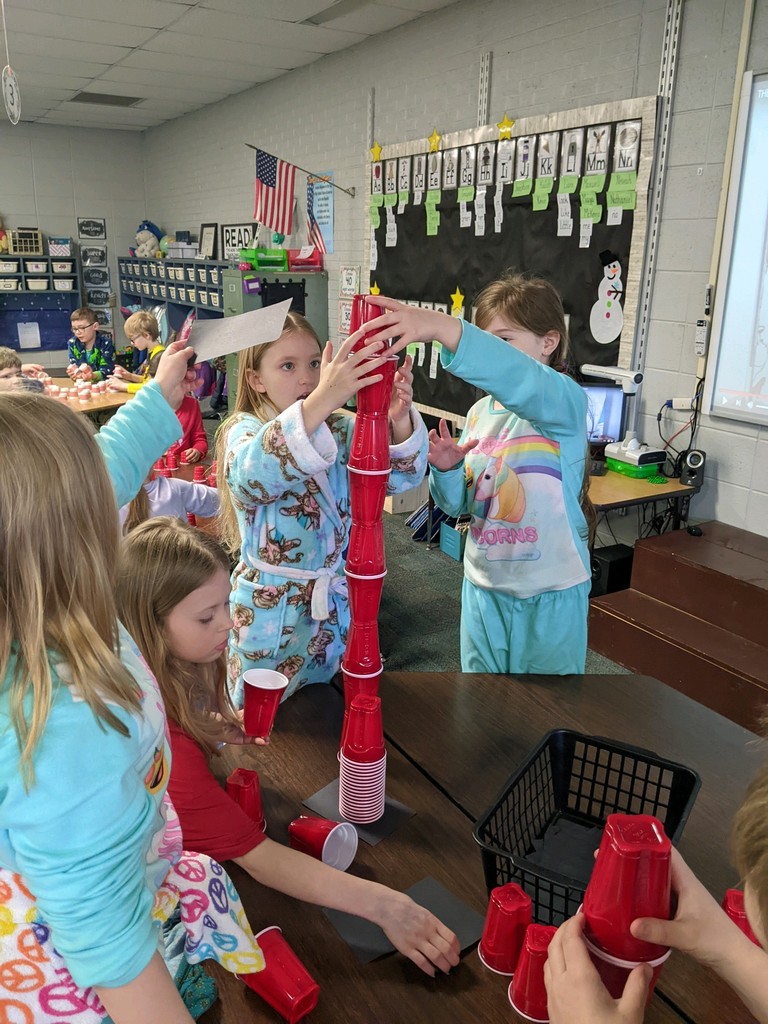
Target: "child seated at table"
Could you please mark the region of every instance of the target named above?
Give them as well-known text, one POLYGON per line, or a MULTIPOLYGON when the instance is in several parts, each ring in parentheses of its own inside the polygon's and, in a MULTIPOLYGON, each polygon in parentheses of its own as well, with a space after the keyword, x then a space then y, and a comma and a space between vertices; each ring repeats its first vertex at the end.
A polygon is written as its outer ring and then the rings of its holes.
POLYGON ((160 516, 172 516, 185 521, 189 515, 208 517, 216 516, 220 507, 218 490, 203 483, 190 482, 185 480, 153 475, 152 472, 134 499, 119 510, 119 517, 122 530, 126 534, 148 519, 160 516))
POLYGON ((71 324, 73 335, 68 342, 67 351, 68 359, 67 374, 72 378, 78 377, 84 380, 96 382, 106 379, 114 371, 114 346, 111 334, 98 332, 98 318, 94 310, 89 307, 81 307, 71 313, 71 324))
POLYGON ((264 743, 248 737, 243 733, 242 714, 235 711, 226 684, 226 646, 233 623, 229 612, 229 559, 221 546, 209 536, 171 518, 156 518, 139 526, 124 539, 118 572, 117 593, 119 613, 158 681, 169 720, 172 756, 170 795, 180 819, 185 848, 234 861, 263 884, 305 901, 361 916, 380 925, 394 946, 430 975, 455 967, 459 958, 458 939, 437 918, 402 893, 375 882, 345 873, 270 840, 214 779, 208 760, 224 743, 264 743))
MULTIPOLYGON (((714 971, 732 988, 760 1024, 768 1024, 768 956, 766 949, 768 913, 768 763, 759 772, 735 818, 732 835, 732 850, 734 865, 744 881, 744 901, 749 922, 762 947, 758 947, 734 924, 676 851, 672 850, 672 886, 678 902, 673 920, 638 919, 631 924, 631 933, 637 938, 683 951, 714 971)), ((621 999, 613 1000, 603 985, 591 961, 582 938, 584 917, 580 914, 563 923, 550 945, 545 975, 551 1024, 642 1024, 651 972, 649 967, 636 968, 629 977, 621 999)), ((723 1007, 718 1019, 728 1020, 727 1011, 723 1007)))
POLYGON ((25 389, 27 381, 34 381, 37 374, 44 371, 42 364, 23 364, 17 352, 9 347, 0 346, 0 390, 25 389))
POLYGON ((108 382, 110 390, 127 392, 134 394, 151 378, 165 346, 159 341, 160 333, 159 326, 155 317, 145 310, 140 310, 127 318, 124 328, 127 337, 135 349, 146 352, 146 356, 140 365, 137 372, 133 373, 118 365, 114 367, 114 371, 108 382))

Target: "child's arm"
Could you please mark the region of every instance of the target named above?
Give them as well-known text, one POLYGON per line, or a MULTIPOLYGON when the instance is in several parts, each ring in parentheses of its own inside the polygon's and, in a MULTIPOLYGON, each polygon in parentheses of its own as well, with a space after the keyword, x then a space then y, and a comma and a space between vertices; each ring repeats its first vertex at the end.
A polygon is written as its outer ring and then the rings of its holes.
POLYGON ((183 453, 187 462, 193 463, 199 461, 207 455, 208 451, 208 442, 202 418, 199 402, 194 398, 194 407, 190 419, 191 442, 189 446, 183 453))
POLYGON ((651 972, 650 968, 644 965, 631 972, 620 999, 614 1000, 605 987, 589 956, 582 934, 584 921, 584 914, 579 914, 564 923, 551 941, 544 970, 547 993, 550 1024, 642 1024, 651 972))
POLYGON ((178 480, 174 484, 182 487, 184 504, 186 512, 205 517, 212 517, 218 514, 220 502, 218 490, 214 487, 210 487, 204 484, 178 480))
POLYGON ((458 442, 452 438, 445 419, 439 422, 439 435, 434 429, 429 432, 429 462, 433 469, 429 478, 430 491, 436 504, 449 515, 457 517, 468 510, 468 493, 464 468, 464 456, 479 443, 479 439, 466 440, 467 429, 466 426, 458 442))
POLYGON ((193 1019, 186 1007, 159 952, 154 955, 145 969, 132 981, 122 986, 114 988, 95 986, 95 991, 115 1024, 189 1024, 193 1019))
POLYGON ((632 935, 647 941, 677 948, 710 967, 730 985, 761 1024, 768 1024, 768 955, 747 938, 729 918, 687 865, 676 849, 672 850, 672 884, 678 900, 677 910, 673 920, 639 919, 631 924, 632 935))
POLYGON ((316 388, 303 402, 303 417, 307 433, 311 434, 326 421, 335 410, 341 407, 366 384, 381 381, 381 376, 374 373, 384 360, 378 356, 383 346, 381 341, 370 343, 357 352, 352 352, 354 335, 347 339, 334 354, 330 341, 326 344, 322 357, 320 379, 316 388))
POLYGON ((246 854, 233 859, 259 882, 295 898, 311 903, 357 915, 378 924, 396 948, 429 975, 434 977, 436 969, 447 973, 459 963, 459 945, 456 936, 433 915, 404 894, 375 882, 342 872, 302 853, 266 839, 246 854))
POLYGON ((389 418, 392 429, 392 436, 394 443, 398 444, 408 439, 414 430, 410 414, 413 402, 413 385, 412 357, 407 355, 404 362, 398 369, 395 375, 391 401, 389 411, 389 418))
POLYGON ((98 365, 93 374, 93 380, 98 381, 103 380, 114 371, 114 347, 112 336, 108 334, 103 334, 98 336, 100 344, 98 350, 98 365))

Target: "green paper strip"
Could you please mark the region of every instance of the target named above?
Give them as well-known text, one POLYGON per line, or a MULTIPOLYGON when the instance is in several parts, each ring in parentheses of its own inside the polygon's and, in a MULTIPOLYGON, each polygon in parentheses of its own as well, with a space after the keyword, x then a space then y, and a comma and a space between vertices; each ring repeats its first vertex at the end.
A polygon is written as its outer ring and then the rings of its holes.
POLYGON ((580 190, 582 194, 602 192, 605 188, 606 176, 604 172, 599 174, 589 175, 582 177, 580 190))
POLYGON ((548 195, 553 191, 554 185, 554 177, 538 177, 535 182, 534 192, 548 195))
POLYGON ((636 191, 637 185, 637 171, 622 171, 611 174, 609 186, 609 191, 625 192, 630 191, 636 191))
POLYGON ((403 190, 398 193, 398 204, 406 205, 409 201, 410 196, 408 190, 403 190))
POLYGON ((534 191, 532 198, 532 207, 533 211, 542 211, 547 209, 549 202, 549 194, 545 192, 534 191))
POLYGON ((512 193, 513 197, 517 197, 530 195, 533 189, 533 179, 516 179, 513 184, 513 189, 512 193))
POLYGON ((472 202, 475 197, 475 186, 463 186, 458 188, 457 199, 458 202, 472 202))
POLYGON ((434 206, 430 205, 426 207, 426 232, 427 236, 434 236, 438 234, 438 232, 440 221, 440 213, 434 206))
POLYGON ((563 175, 559 180, 558 189, 558 193, 563 194, 572 194, 576 192, 578 187, 579 179, 578 175, 563 175))
POLYGON ((433 207, 441 202, 441 190, 427 190, 425 198, 425 204, 433 207))
POLYGON ((600 222, 602 215, 602 206, 591 198, 582 198, 580 209, 580 217, 581 221, 590 220, 594 223, 600 222))
POLYGON ((370 218, 372 227, 376 229, 380 227, 381 220, 380 215, 380 209, 372 204, 370 208, 370 218))
POLYGON ((617 207, 629 210, 635 210, 637 195, 635 191, 613 190, 609 189, 606 195, 606 205, 610 207, 617 207))
POLYGON ((387 207, 392 208, 396 206, 398 202, 398 196, 397 192, 392 194, 386 194, 384 197, 384 206, 387 207))
POLYGON ((406 350, 407 355, 410 355, 414 363, 416 362, 418 355, 419 343, 412 343, 407 345, 406 350))
POLYGON ((384 194, 372 194, 370 198, 371 200, 371 207, 382 207, 384 204, 384 194))

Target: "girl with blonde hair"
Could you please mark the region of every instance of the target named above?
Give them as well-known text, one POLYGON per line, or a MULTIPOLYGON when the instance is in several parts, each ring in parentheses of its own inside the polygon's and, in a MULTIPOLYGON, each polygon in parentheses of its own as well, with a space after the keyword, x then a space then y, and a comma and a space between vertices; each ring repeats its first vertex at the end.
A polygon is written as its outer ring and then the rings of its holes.
POLYGON ((94 1024, 108 1015, 115 1024, 180 1023, 192 1020, 157 947, 160 939, 172 944, 180 937, 188 952, 175 975, 181 980, 189 966, 216 949, 211 926, 226 935, 230 952, 216 956, 228 969, 247 974, 263 967, 263 957, 244 920, 239 928, 228 912, 243 913, 220 868, 203 856, 183 852, 176 813, 166 796, 169 758, 161 696, 133 641, 118 620, 113 590, 114 570, 120 552, 117 507, 108 468, 121 502, 135 494, 152 461, 181 434, 173 409, 190 385, 186 369, 191 350, 175 344, 162 361, 156 380, 112 419, 95 440, 85 419, 44 396, 0 395, 0 474, 7 485, 0 489, 0 762, 0 973, 21 972, 27 981, 11 998, 0 992, 0 1008, 42 1023, 57 1015, 51 1002, 64 997, 80 1024, 94 1024), (190 899, 207 908, 205 915, 179 914, 190 899))
MULTIPOLYGON (((308 683, 328 682, 337 671, 346 641, 349 617, 343 561, 350 530, 350 505, 347 469, 354 419, 335 412, 364 385, 378 381, 384 348, 380 341, 353 353, 352 342, 345 340, 334 357, 330 342, 323 348, 315 331, 303 316, 290 312, 279 340, 243 351, 239 356, 238 390, 234 413, 217 434, 218 483, 221 499, 221 536, 227 548, 240 556, 232 577, 232 615, 241 624, 255 611, 251 624, 240 627, 230 642, 228 666, 230 684, 236 704, 242 705, 243 672, 251 668, 275 668, 290 678, 287 694, 308 683)), ((421 416, 413 409, 411 360, 409 356, 397 372, 389 411, 391 472, 387 485, 391 494, 417 486, 426 471, 427 435, 421 416)))

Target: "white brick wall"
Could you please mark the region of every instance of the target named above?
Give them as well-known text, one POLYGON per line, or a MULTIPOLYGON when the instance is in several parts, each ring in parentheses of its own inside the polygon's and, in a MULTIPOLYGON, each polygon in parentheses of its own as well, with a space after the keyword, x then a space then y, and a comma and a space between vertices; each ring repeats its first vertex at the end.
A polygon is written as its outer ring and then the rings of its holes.
MULTIPOLYGON (((143 213, 143 178, 132 169, 140 151, 146 176, 147 214, 166 230, 197 229, 201 221, 232 222, 250 219, 253 201, 253 154, 242 143, 258 144, 312 170, 333 169, 337 183, 358 188, 357 199, 335 194, 335 253, 328 258, 331 335, 336 335, 338 266, 363 261, 365 233, 364 178, 367 167, 366 119, 369 89, 375 88, 375 137, 383 144, 471 127, 475 122, 480 54, 493 51, 490 117, 527 115, 656 92, 665 13, 662 0, 463 0, 456 4, 283 77, 137 136, 50 128, 0 129, 1 209, 13 225, 19 212, 54 234, 71 232, 73 211, 98 216, 102 202, 115 233, 109 246, 124 252, 143 213), (32 140, 61 149, 67 187, 41 168, 40 189, 29 185, 42 160, 32 140), (87 158, 92 150, 105 165, 91 169, 87 158)), ((702 313, 721 184, 743 0, 686 0, 670 140, 669 159, 640 424, 645 439, 656 441, 656 412, 664 399, 691 394, 694 381, 693 324, 702 313)), ((768 535, 768 431, 704 417, 696 443, 708 452, 707 484, 693 506, 696 518, 714 517, 768 535)), ((768 66, 768 0, 757 0, 749 67, 768 66)), ((684 415, 670 412, 664 419, 667 436, 683 426, 684 415)))

